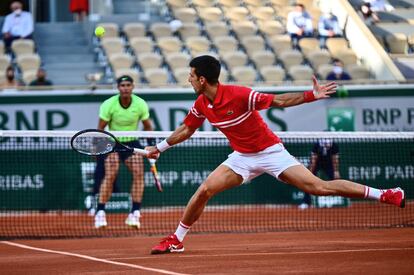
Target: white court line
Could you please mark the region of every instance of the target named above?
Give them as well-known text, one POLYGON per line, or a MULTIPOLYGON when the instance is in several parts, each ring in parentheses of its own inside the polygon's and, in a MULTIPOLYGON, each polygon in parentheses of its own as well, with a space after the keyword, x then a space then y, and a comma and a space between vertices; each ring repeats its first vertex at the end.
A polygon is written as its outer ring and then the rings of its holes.
POLYGON ((130 267, 130 268, 143 270, 148 271, 156 272, 157 273, 173 275, 186 275, 186 274, 169 271, 161 269, 150 268, 138 265, 131 264, 102 259, 94 257, 84 255, 80 254, 61 251, 39 248, 25 245, 7 241, 2 241, 1 243, 8 245, 26 249, 49 253, 55 254, 59 254, 69 256, 80 258, 93 261, 105 263, 115 265, 130 267))
MULTIPOLYGON (((408 248, 383 248, 361 249, 356 249, 334 250, 308 251, 284 252, 269 252, 247 253, 239 253, 219 254, 215 254, 185 255, 176 255, 176 257, 181 258, 193 258, 204 257, 202 258, 211 257, 219 257, 238 256, 236 257, 243 256, 258 256, 262 255, 266 256, 277 255, 295 255, 318 254, 341 253, 367 252, 374 252, 393 251, 397 251, 414 250, 414 247, 410 247, 408 248)), ((127 257, 123 258, 114 258, 111 260, 121 260, 136 259, 140 259, 155 258, 153 257, 127 257)), ((202 251, 200 250, 192 250, 195 251, 202 251)))

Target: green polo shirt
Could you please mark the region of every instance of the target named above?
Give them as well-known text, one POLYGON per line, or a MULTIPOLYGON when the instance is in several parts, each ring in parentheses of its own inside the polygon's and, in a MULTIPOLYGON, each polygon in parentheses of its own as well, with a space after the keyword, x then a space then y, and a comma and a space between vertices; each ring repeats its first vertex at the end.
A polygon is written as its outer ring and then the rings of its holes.
MULTIPOLYGON (((103 120, 108 122, 108 126, 110 131, 134 131, 138 129, 138 125, 139 121, 145 120, 149 118, 149 109, 147 103, 141 98, 135 95, 131 95, 132 99, 131 105, 125 108, 120 104, 120 98, 119 94, 117 94, 104 101, 100 106, 99 117, 103 120)), ((124 142, 132 140, 134 139, 128 138, 120 138, 119 140, 124 142)))

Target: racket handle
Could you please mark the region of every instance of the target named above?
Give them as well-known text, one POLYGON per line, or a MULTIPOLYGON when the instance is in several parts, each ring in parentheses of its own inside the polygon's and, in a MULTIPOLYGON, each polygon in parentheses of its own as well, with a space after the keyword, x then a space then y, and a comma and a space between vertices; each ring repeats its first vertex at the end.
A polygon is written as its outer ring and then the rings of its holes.
POLYGON ((135 153, 143 156, 147 156, 149 152, 149 151, 143 149, 133 148, 134 152, 135 153))

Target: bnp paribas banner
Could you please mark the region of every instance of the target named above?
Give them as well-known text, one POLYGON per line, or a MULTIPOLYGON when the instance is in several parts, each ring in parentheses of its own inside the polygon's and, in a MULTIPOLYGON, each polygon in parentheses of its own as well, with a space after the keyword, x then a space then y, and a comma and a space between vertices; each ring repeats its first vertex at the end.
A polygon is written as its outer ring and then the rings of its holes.
MULTIPOLYGON (((95 166, 95 158, 81 155, 69 149, 69 138, 25 138, 24 140, 14 137, 0 142, 0 210, 37 210, 41 211, 58 210, 86 210, 92 203, 87 200, 93 193, 95 166)), ((184 206, 203 180, 224 160, 231 151, 224 138, 204 140, 192 139, 165 152, 158 162, 158 168, 165 192, 158 193, 155 187, 146 161, 145 178, 145 191, 143 203, 144 207, 184 206)), ((400 186, 406 190, 407 198, 413 199, 414 165, 412 161, 414 146, 413 140, 395 138, 392 142, 384 140, 342 139, 333 140, 338 143, 340 158, 339 166, 341 177, 378 188, 385 188, 400 186)), ((238 205, 261 204, 279 205, 284 204, 299 204, 304 194, 291 185, 280 182, 268 175, 263 175, 236 188, 224 192, 213 198, 209 205, 238 205)), ((129 195, 131 176, 122 164, 116 183, 120 192, 114 195, 107 207, 108 211, 128 211, 130 204, 129 195)), ((284 141, 286 148, 300 161, 308 167, 311 151, 315 140, 308 139, 286 138, 284 141)), ((316 200, 318 207, 346 207, 350 202, 340 197, 321 197, 316 200)), ((321 177, 325 176, 322 172, 321 177)))
MULTIPOLYGON (((346 97, 337 97, 289 108, 271 108, 261 112, 273 131, 321 131, 325 130, 350 131, 414 131, 414 86, 403 89, 402 88, 394 89, 390 88, 379 90, 351 90, 345 93, 346 97)), ((86 91, 45 91, 43 92, 21 92, 17 94, 0 93, 0 130, 76 130, 96 127, 98 122, 98 113, 101 102, 113 95, 116 91, 98 91, 92 94, 86 91)), ((182 121, 194 102, 195 96, 191 90, 170 90, 166 91, 150 90, 137 90, 137 94, 146 100, 150 106, 151 116, 157 131, 170 131, 175 129, 182 121)), ((215 130, 206 122, 200 130, 215 130)), ((277 93, 275 89, 268 89, 261 92, 277 93)))

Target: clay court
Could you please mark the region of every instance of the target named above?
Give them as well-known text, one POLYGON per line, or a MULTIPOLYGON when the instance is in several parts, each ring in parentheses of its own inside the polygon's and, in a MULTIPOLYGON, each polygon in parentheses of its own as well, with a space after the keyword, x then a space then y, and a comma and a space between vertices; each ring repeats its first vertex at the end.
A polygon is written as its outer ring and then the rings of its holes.
POLYGON ((98 238, 62 240, 20 240, 0 243, 0 274, 158 274, 357 274, 412 274, 414 269, 414 228, 393 229, 303 232, 291 232, 240 234, 190 234, 185 242, 186 252, 179 254, 157 255, 149 255, 150 248, 159 241, 159 237, 98 238))

